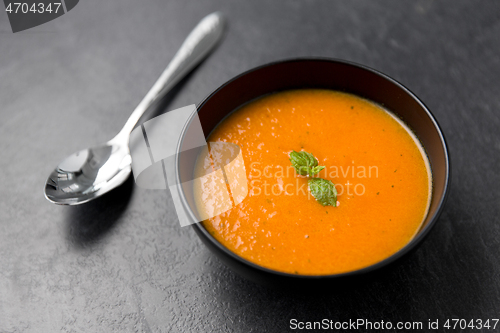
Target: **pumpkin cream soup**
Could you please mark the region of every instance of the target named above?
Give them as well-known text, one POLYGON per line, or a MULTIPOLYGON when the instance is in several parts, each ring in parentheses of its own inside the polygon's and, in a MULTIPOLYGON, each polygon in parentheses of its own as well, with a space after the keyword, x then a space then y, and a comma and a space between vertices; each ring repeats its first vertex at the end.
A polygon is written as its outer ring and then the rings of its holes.
MULTIPOLYGON (((422 147, 411 131, 395 116, 374 103, 350 94, 327 90, 305 89, 270 94, 243 106, 222 121, 209 137, 208 142, 231 142, 241 147, 248 181, 248 195, 242 202, 225 212, 202 222, 204 227, 222 244, 236 254, 258 265, 277 271, 305 275, 324 275, 348 272, 372 265, 392 255, 406 245, 418 231, 426 215, 430 200, 431 184, 430 168, 422 147), (312 157, 321 170, 315 175, 302 175, 292 166, 290 153, 312 157), (307 182, 313 177, 320 182, 336 185, 337 196, 321 201, 307 182)), ((208 173, 214 163, 198 159, 195 174, 208 173)), ((198 207, 203 203, 203 195, 197 192, 196 199, 198 207)))

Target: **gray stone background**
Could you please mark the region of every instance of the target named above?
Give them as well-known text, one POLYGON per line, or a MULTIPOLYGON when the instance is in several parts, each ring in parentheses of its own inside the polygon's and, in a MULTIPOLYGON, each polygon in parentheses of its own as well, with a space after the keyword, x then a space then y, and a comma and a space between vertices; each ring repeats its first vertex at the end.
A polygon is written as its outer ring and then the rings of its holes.
POLYGON ((363 318, 373 321, 423 321, 452 318, 479 319, 500 318, 500 193, 499 188, 500 145, 500 3, 492 1, 337 1, 287 0, 280 1, 82 0, 71 12, 41 26, 13 35, 3 8, 0 17, 0 332, 288 332, 290 320, 345 320, 363 318), (191 227, 179 228, 168 192, 137 189, 131 180, 118 190, 97 201, 76 208, 52 205, 43 198, 44 181, 56 163, 73 151, 109 140, 119 129, 175 53, 188 33, 204 15, 216 10, 226 13, 229 25, 224 40, 214 53, 173 93, 165 107, 171 109, 198 102, 225 81, 246 70, 271 61, 300 56, 323 56, 349 60, 380 70, 407 86, 428 105, 442 126, 450 148, 453 173, 449 200, 439 221, 422 246, 396 267, 386 270, 384 277, 344 292, 309 295, 277 291, 248 282, 228 269, 201 244, 191 227))

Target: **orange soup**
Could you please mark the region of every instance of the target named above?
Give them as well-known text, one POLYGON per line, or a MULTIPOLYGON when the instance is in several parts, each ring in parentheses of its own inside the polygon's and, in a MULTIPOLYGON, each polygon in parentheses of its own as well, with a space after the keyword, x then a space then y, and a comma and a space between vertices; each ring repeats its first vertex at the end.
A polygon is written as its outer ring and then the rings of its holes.
MULTIPOLYGON (((407 244, 419 230, 428 210, 431 190, 431 176, 428 161, 419 141, 399 118, 374 103, 350 94, 327 90, 306 89, 276 93, 261 98, 241 107, 220 123, 210 135, 208 142, 231 142, 241 147, 248 181, 248 195, 242 202, 225 212, 202 222, 204 227, 222 244, 236 254, 253 263, 277 271, 305 275, 323 275, 347 272, 369 266, 391 256, 407 244), (317 176, 333 182, 338 193, 336 206, 322 206, 308 191, 308 177, 298 175, 290 164, 289 153, 294 150, 310 152, 324 168, 317 176)), ((211 168, 211 162, 198 160, 195 173, 200 174, 211 168)), ((195 198, 199 204, 203 201, 203 196, 199 192, 195 198)))

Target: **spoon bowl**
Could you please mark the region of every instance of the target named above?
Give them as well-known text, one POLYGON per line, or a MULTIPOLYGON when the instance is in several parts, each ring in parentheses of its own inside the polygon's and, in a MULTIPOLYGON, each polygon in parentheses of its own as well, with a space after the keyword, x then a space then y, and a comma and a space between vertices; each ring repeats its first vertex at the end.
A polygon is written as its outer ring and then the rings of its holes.
POLYGON ((61 162, 51 174, 47 180, 45 190, 45 197, 50 201, 56 204, 69 205, 81 204, 89 201, 107 192, 121 184, 127 179, 131 171, 131 157, 127 143, 119 143, 112 140, 102 145, 90 148, 79 151, 69 156, 61 162))

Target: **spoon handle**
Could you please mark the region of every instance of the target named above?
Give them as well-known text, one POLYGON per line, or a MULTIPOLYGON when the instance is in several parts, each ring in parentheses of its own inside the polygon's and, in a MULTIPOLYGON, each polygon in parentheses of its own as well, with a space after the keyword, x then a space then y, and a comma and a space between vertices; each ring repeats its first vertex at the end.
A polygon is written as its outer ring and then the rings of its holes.
POLYGON ((174 57, 150 90, 135 109, 116 138, 125 136, 127 140, 132 130, 140 118, 152 103, 156 100, 162 97, 182 79, 187 74, 210 52, 220 39, 222 35, 224 27, 224 19, 220 12, 214 12, 201 20, 188 36, 174 57))

